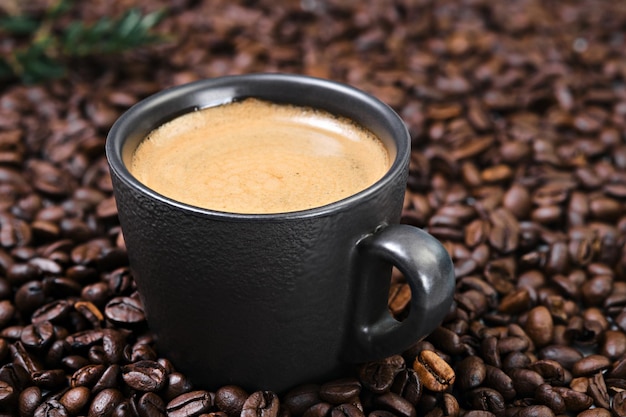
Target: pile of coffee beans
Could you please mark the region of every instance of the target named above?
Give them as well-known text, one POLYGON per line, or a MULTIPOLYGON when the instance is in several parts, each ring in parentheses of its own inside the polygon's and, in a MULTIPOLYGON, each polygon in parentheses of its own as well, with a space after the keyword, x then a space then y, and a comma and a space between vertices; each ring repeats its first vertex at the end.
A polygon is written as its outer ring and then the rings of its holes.
MULTIPOLYGON (((167 43, 119 56, 102 56, 77 63, 68 78, 36 86, 0 85, 0 416, 71 416, 356 417, 474 417, 625 416, 626 410, 626 2, 606 0, 557 1, 553 0, 383 0, 374 2, 329 0, 193 0, 99 1, 76 3, 73 17, 87 22, 136 4, 148 11, 166 6, 166 17, 158 29, 169 36, 167 43), (312 381, 287 393, 247 392, 238 386, 225 386, 211 392, 195 385, 163 356, 148 327, 127 260, 102 144, 113 121, 134 102, 165 87, 206 77, 257 71, 297 72, 346 82, 370 92, 394 107, 409 126, 414 144, 402 221, 425 229, 442 241, 454 260, 457 282, 454 303, 442 325, 426 339, 394 356, 354 367, 354 373, 333 381, 312 381)), ((411 294, 402 276, 395 271, 389 297, 390 310, 401 320, 411 294)), ((0 48, 10 50, 15 46, 8 40, 0 48)))

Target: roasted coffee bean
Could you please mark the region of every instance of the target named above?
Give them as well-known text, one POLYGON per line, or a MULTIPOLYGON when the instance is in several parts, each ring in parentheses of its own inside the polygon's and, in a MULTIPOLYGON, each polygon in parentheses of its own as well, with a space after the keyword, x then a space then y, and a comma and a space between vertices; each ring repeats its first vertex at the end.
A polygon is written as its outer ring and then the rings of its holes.
POLYGON ((15 399, 18 394, 16 388, 7 382, 0 379, 0 404, 7 404, 15 399))
POLYGON ((356 378, 347 378, 345 379, 335 380, 326 383, 320 386, 319 395, 321 400, 336 405, 346 403, 354 398, 359 396, 361 389, 361 384, 356 378))
POLYGON ((573 365, 581 359, 583 358, 582 353, 577 349, 575 347, 563 345, 550 345, 543 348, 539 351, 539 358, 549 360, 553 360, 561 364, 566 369, 572 369, 573 365))
POLYGON ((551 385, 543 384, 536 388, 534 399, 539 403, 544 405, 548 407, 556 414, 563 414, 566 410, 566 406, 565 401, 562 396, 555 391, 551 385))
POLYGON ((329 417, 333 407, 330 403, 320 402, 313 405, 304 412, 303 417, 329 417))
POLYGON ((489 387, 498 390, 502 394, 503 398, 509 401, 515 398, 516 393, 512 379, 502 369, 489 365, 485 365, 485 375, 484 384, 489 387))
POLYGON ((359 380, 366 388, 375 393, 383 393, 389 390, 397 374, 405 368, 405 362, 401 355, 394 355, 378 361, 373 361, 361 366, 359 369, 359 380))
POLYGON ((581 412, 576 416, 578 417, 611 417, 612 415, 610 411, 604 408, 594 408, 592 409, 586 410, 581 412))
POLYGON ((593 400, 595 405, 605 408, 610 408, 610 399, 607 387, 602 373, 599 372, 593 376, 588 378, 588 384, 587 393, 593 400))
POLYGON ((44 292, 43 283, 40 281, 30 281, 19 287, 15 294, 15 306, 23 315, 28 315, 43 305, 46 301, 46 295, 44 292))
POLYGON ((621 416, 626 414, 626 391, 619 391, 614 395, 612 404, 611 409, 615 415, 621 416))
POLYGON ((42 370, 31 373, 31 377, 32 381, 36 386, 47 389, 52 389, 60 387, 64 385, 66 381, 66 376, 65 372, 61 369, 50 369, 46 370, 42 370))
POLYGON ((331 417, 365 417, 365 416, 362 410, 351 404, 343 404, 336 406, 332 409, 330 413, 331 417))
POLYGON ((88 410, 88 417, 110 417, 118 405, 123 402, 124 398, 123 394, 118 389, 104 389, 94 396, 88 410))
POLYGON ((558 362, 550 360, 538 360, 529 365, 527 369, 537 372, 547 383, 554 385, 562 385, 564 381, 564 369, 558 362))
POLYGON ((399 395, 392 392, 388 392, 376 397, 375 397, 374 401, 376 405, 393 413, 397 416, 402 417, 416 417, 416 409, 414 405, 410 402, 404 398, 399 395))
POLYGON ((522 417, 555 417, 555 413, 548 407, 543 405, 530 405, 523 408, 515 414, 515 416, 522 417))
POLYGON ((256 391, 247 398, 242 407, 241 417, 277 417, 279 413, 279 409, 280 405, 278 397, 276 394, 270 391, 256 391))
MULTIPOLYGON (((163 394, 163 398, 168 401, 169 401, 183 393, 188 392, 192 390, 193 386, 191 382, 187 377, 182 374, 178 372, 172 372, 167 375, 167 382, 165 390, 163 394)), ((242 403, 247 397, 247 393, 244 392, 242 403)), ((221 389, 225 387, 219 388, 221 389)))
MULTIPOLYGON (((159 396, 152 392, 146 392, 141 395, 138 399, 135 406, 139 417, 166 417, 166 410, 165 404, 159 396)), ((169 410, 167 413, 169 416, 169 410)))
POLYGON ((183 417, 193 415, 197 415, 208 411, 213 405, 213 401, 209 392, 205 391, 193 391, 181 395, 175 398, 168 403, 166 408, 168 417, 183 417))
POLYGON ((572 373, 575 377, 578 376, 586 376, 591 375, 609 368, 611 364, 610 359, 604 356, 595 354, 594 355, 590 355, 580 359, 572 367, 572 373))
POLYGON ((544 306, 537 306, 528 312, 528 316, 526 322, 525 330, 527 334, 532 340, 535 345, 539 347, 547 345, 552 340, 553 326, 553 320, 549 310, 544 306))
POLYGON ((24 345, 29 348, 38 350, 46 348, 53 342, 54 336, 54 326, 48 321, 42 321, 36 324, 32 324, 24 327, 21 334, 21 340, 24 345))
POLYGON ((478 409, 492 412, 497 415, 502 413, 505 408, 505 400, 499 392, 493 389, 481 387, 482 388, 477 388, 467 392, 466 396, 468 402, 473 409, 478 409))
POLYGON ((117 388, 120 378, 121 371, 120 366, 116 364, 111 364, 113 365, 108 366, 94 385, 91 389, 92 393, 96 393, 104 389, 109 388, 117 388))
POLYGON ((34 417, 69 417, 70 415, 63 405, 56 400, 52 399, 44 402, 40 405, 37 408, 34 412, 34 417))
POLYGON ((71 376, 70 383, 71 387, 75 387, 84 386, 90 388, 94 386, 101 377, 105 371, 106 367, 100 364, 91 364, 83 367, 79 369, 71 376))
POLYGON ((70 415, 78 415, 86 406, 89 402, 91 394, 89 388, 82 386, 72 388, 67 391, 59 398, 59 402, 63 405, 70 415))
POLYGON ((562 397, 566 407, 567 411, 574 412, 579 412, 588 408, 593 404, 593 399, 585 393, 576 391, 572 389, 564 387, 555 387, 551 388, 562 397))
POLYGON ((73 349, 79 350, 90 346, 101 341, 103 336, 103 331, 99 330, 90 330, 80 331, 76 333, 70 335, 65 339, 69 346, 73 349))
POLYGON ((459 362, 459 363, 456 369, 456 381, 455 386, 458 386, 461 390, 466 391, 477 387, 481 385, 485 379, 486 375, 486 367, 482 359, 476 356, 469 356, 459 362))
MULTIPOLYGON (((297 416, 302 415, 308 409, 315 404, 321 402, 319 395, 319 385, 315 384, 305 384, 292 389, 283 398, 282 403, 289 411, 293 415, 297 416)), ((233 416, 239 414, 247 395, 241 388, 235 387, 234 403, 238 406, 231 408, 227 405, 230 401, 224 401, 224 398, 228 399, 233 395, 229 393, 230 388, 227 386, 217 390, 215 400, 216 404, 220 410, 224 411, 233 416), (223 397, 219 401, 224 403, 221 406, 218 402, 219 397, 223 397), (226 411, 228 409, 232 410, 230 412, 226 411), (239 395, 236 394, 238 390, 239 395)), ((361 376, 362 368, 359 372, 361 376)))
POLYGON ((167 381, 167 376, 165 370, 158 362, 146 360, 142 360, 122 367, 122 377, 125 383, 130 387, 137 390, 147 392, 154 392, 162 389, 167 381))
POLYGON ((139 300, 129 297, 116 297, 107 303, 104 313, 107 319, 116 324, 122 326, 132 326, 145 322, 145 316, 142 305, 139 300))
POLYGON ((2 300, 0 303, 0 327, 3 328, 10 323, 13 318, 14 318, 16 309, 12 302, 9 300, 2 300))
POLYGON ((541 375, 536 372, 529 369, 516 368, 509 371, 508 374, 511 377, 515 391, 519 395, 532 397, 536 389, 545 382, 541 375))
POLYGON ((20 416, 33 416, 35 411, 39 406, 42 402, 42 393, 40 388, 35 386, 31 386, 24 389, 19 395, 18 409, 19 409, 20 416))
POLYGON ((422 396, 422 384, 416 371, 412 369, 408 368, 401 371, 396 377, 390 391, 395 393, 401 396, 415 406, 418 404, 422 396))
POLYGON ((418 354, 413 364, 413 368, 417 373, 418 376, 424 387, 432 391, 443 391, 449 388, 454 382, 456 375, 450 365, 433 351, 425 350, 418 354))
POLYGON ((126 345, 127 335, 121 331, 113 329, 104 329, 102 339, 102 345, 106 358, 109 363, 119 363, 123 359, 123 355, 124 349, 126 345))
POLYGON ((366 416, 371 417, 396 417, 394 413, 384 410, 373 410, 366 416))

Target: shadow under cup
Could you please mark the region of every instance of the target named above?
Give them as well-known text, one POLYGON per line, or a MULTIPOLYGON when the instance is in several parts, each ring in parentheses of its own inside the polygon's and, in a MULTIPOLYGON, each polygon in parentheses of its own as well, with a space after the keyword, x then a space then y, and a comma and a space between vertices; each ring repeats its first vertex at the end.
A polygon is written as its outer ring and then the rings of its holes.
POLYGON ((300 383, 317 382, 344 375, 356 364, 401 352, 437 327, 450 307, 454 286, 453 265, 446 251, 436 239, 417 228, 398 224, 405 191, 410 153, 410 138, 403 122, 392 109, 372 96, 344 84, 297 75, 273 74, 254 74, 205 80, 162 91, 135 105, 114 124, 107 139, 106 148, 120 220, 133 273, 143 301, 150 328, 158 338, 158 351, 172 361, 176 369, 188 375, 195 385, 211 390, 227 384, 237 384, 248 390, 264 389, 281 392, 300 383), (181 114, 247 97, 320 109, 349 118, 373 132, 385 144, 393 161, 384 177, 363 191, 325 206, 296 212, 257 215, 219 212, 195 207, 161 196, 135 179, 126 168, 134 151, 143 138, 155 128, 181 114), (386 305, 392 264, 402 270, 413 292, 408 317, 400 323, 391 316, 386 305))

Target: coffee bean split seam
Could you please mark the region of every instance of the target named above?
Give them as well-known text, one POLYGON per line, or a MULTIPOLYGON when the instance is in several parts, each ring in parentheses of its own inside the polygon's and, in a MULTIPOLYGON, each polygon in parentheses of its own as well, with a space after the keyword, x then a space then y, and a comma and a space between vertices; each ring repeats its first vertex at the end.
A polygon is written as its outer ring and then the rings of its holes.
MULTIPOLYGON (((0 84, 0 414, 15 416, 195 416, 232 417, 242 415, 326 417, 435 417, 626 416, 626 61, 624 43, 626 17, 623 2, 584 0, 573 2, 509 2, 438 0, 357 2, 323 1, 284 2, 223 0, 170 1, 160 31, 182 35, 169 44, 81 63, 70 70, 69 79, 28 86, 12 82, 0 84), (286 393, 249 392, 233 384, 212 391, 196 386, 159 352, 159 344, 149 331, 128 263, 103 150, 105 133, 125 109, 150 94, 181 83, 228 74, 270 71, 295 72, 346 82, 371 93, 395 108, 408 125, 414 144, 401 222, 424 228, 443 242, 454 261, 457 284, 454 304, 442 325, 423 341, 392 357, 357 366, 354 373, 336 381, 313 381, 286 393), (424 350, 433 362, 446 362, 455 375, 454 382, 421 376, 412 366, 424 350)), ((88 22, 123 13, 127 2, 101 0, 74 4, 76 16, 88 22)), ((407 316, 411 292, 399 271, 393 271, 389 309, 400 320, 407 316)), ((27 10, 41 16, 45 2, 29 2, 27 10)), ((4 44, 7 54, 20 48, 26 37, 4 44)), ((162 6, 156 0, 142 0, 141 6, 153 11, 162 6)))

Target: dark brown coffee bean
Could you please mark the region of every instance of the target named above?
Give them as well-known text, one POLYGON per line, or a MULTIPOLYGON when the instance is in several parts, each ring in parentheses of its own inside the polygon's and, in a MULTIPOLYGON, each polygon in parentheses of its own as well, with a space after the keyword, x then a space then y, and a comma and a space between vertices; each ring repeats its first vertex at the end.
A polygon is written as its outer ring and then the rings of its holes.
MULTIPOLYGON (((283 398, 282 403, 289 411, 292 415, 297 416, 301 415, 308 409, 315 404, 321 402, 319 395, 319 385, 315 384, 307 384, 291 389, 283 398)), ((221 410, 226 411, 223 407, 218 404, 218 400, 221 388, 216 393, 215 403, 221 410)), ((231 410, 233 411, 229 415, 237 415, 240 413, 241 407, 231 410)), ((246 395, 244 391, 241 397, 245 401, 246 395)), ((363 379, 360 380, 363 384, 363 379)), ((241 406, 244 404, 241 401, 241 406)), ((362 369, 360 371, 361 374, 362 369)))
POLYGON ((374 410, 367 414, 368 417, 397 417, 396 415, 391 412, 384 410, 374 410))
POLYGON ((0 379, 0 405, 7 404, 14 401, 18 394, 17 389, 7 382, 0 379))
POLYGON ((88 330, 82 331, 72 334, 65 339, 71 348, 79 350, 90 347, 92 345, 101 341, 103 336, 103 332, 98 329, 96 330, 88 330))
POLYGON ((516 393, 512 379, 501 369, 490 365, 485 365, 485 375, 484 384, 489 387, 498 390, 502 394, 503 398, 509 401, 515 399, 516 393))
POLYGON ((562 385, 564 381, 564 369, 558 362, 550 360, 538 360, 529 365, 527 369, 537 372, 547 383, 554 385, 562 385))
POLYGON ((501 360, 500 353, 498 350, 498 339, 493 336, 488 336, 483 339, 481 343, 480 349, 482 354, 483 359, 486 364, 500 368, 502 364, 501 365, 501 360))
POLYGON ((35 386, 31 386, 24 389, 19 395, 18 409, 19 409, 20 416, 33 416, 35 411, 39 406, 42 402, 42 393, 40 388, 35 386))
POLYGON ((611 417, 612 415, 610 411, 606 409, 602 408, 595 408, 587 410, 581 412, 576 416, 578 417, 611 417))
POLYGON ((626 391, 619 391, 614 395, 611 407, 611 409, 615 415, 619 416, 626 415, 626 391))
POLYGON ((152 392, 147 392, 142 394, 139 398, 136 403, 136 409, 139 417, 166 417, 166 409, 165 404, 159 396, 152 392))
POLYGON ((393 413, 397 416, 402 417, 416 417, 416 409, 414 405, 410 402, 404 398, 399 395, 392 392, 388 392, 381 395, 375 397, 374 401, 376 405, 393 413))
POLYGON ((44 402, 38 406, 34 413, 34 417, 68 417, 70 415, 63 405, 56 400, 52 399, 44 402))
POLYGON ((341 379, 328 382, 320 386, 319 395, 321 400, 336 405, 349 402, 352 399, 358 396, 361 390, 361 384, 356 378, 347 378, 345 379, 341 379))
POLYGON ((449 388, 454 383, 456 376, 453 369, 439 356, 434 351, 424 350, 418 354, 413 364, 413 368, 417 374, 424 387, 432 391, 443 391, 449 388))
POLYGON ((357 407, 351 404, 340 404, 342 405, 335 406, 330 412, 331 417, 365 417, 363 411, 357 407))
POLYGON ((47 347, 53 342, 54 336, 54 329, 52 324, 48 321, 43 321, 36 324, 32 324, 24 327, 21 334, 21 342, 28 348, 39 350, 47 347))
POLYGON ((154 392, 160 390, 164 386, 167 381, 165 369, 158 363, 154 361, 143 360, 122 367, 122 377, 125 383, 130 387, 137 390, 147 392, 154 392))
POLYGON ((333 407, 330 403, 320 402, 313 405, 308 409, 304 412, 303 417, 330 417, 331 411, 333 407))
POLYGON ((553 360, 561 364, 566 369, 571 369, 576 362, 583 358, 582 353, 574 347, 562 345, 550 345, 543 348, 539 351, 539 357, 542 359, 553 360))
POLYGON ((70 415, 78 415, 86 406, 89 402, 90 398, 90 390, 86 387, 81 386, 72 388, 67 391, 59 398, 59 402, 64 406, 70 415))
POLYGON ((607 387, 602 373, 599 372, 593 376, 588 378, 588 386, 587 393, 593 400, 596 405, 607 409, 610 408, 610 399, 607 387))
MULTIPOLYGON (((163 393, 163 397, 167 402, 178 396, 184 393, 192 390, 193 386, 191 382, 187 377, 182 374, 178 372, 172 372, 167 375, 167 382, 165 390, 163 393)), ((247 393, 244 392, 242 403, 247 398, 247 393)), ((241 411, 239 408, 239 412, 241 411)))
POLYGON ((119 363, 123 358, 123 354, 126 343, 127 335, 121 331, 113 329, 104 329, 102 333, 102 347, 107 360, 110 363, 119 363))
POLYGON ((71 377, 70 382, 71 387, 77 387, 82 386, 89 387, 93 387, 101 377, 104 372, 105 372, 106 368, 104 365, 98 364, 91 364, 83 367, 77 370, 71 377))
POLYGON ((508 374, 511 378, 516 392, 519 395, 532 397, 537 387, 544 383, 544 379, 537 372, 527 369, 516 368, 509 371, 508 374))
POLYGON ((461 390, 466 391, 477 387, 481 385, 485 379, 486 375, 486 368, 482 358, 475 356, 468 356, 458 363, 456 370, 456 384, 461 390))
POLYGON ((397 375, 391 388, 390 391, 395 393, 401 396, 415 406, 418 404, 422 396, 422 384, 416 371, 412 369, 404 369, 397 375))
POLYGON ((2 300, 0 303, 0 328, 3 328, 9 324, 14 317, 16 310, 14 304, 9 300, 2 300))
POLYGON ((394 355, 387 358, 377 361, 370 362, 364 365, 359 368, 359 380, 366 388, 375 393, 382 393, 388 391, 393 383, 394 379, 399 372, 405 368, 405 362, 401 355, 394 355))
POLYGON ((572 373, 575 377, 578 376, 588 376, 607 369, 609 368, 611 364, 610 360, 606 357, 601 355, 594 354, 585 357, 579 360, 573 365, 572 369, 572 373))
POLYGON ((490 388, 480 387, 482 388, 476 388, 466 393, 466 397, 468 402, 473 409, 478 409, 492 412, 497 415, 502 413, 505 408, 505 400, 499 392, 490 388))
POLYGON ((106 369, 102 374, 91 390, 94 394, 104 389, 109 388, 117 388, 120 378, 121 371, 120 366, 116 364, 112 364, 106 368, 106 369))
POLYGON ((242 408, 241 417, 277 417, 279 413, 279 400, 276 394, 270 391, 256 391, 247 398, 242 408))
MULTIPOLYGON (((465 352, 466 347, 461 341, 460 336, 456 333, 444 327, 440 326, 429 335, 428 340, 432 343, 439 349, 451 355, 457 355, 465 352)), ((491 296, 492 294, 489 288, 485 288, 483 294, 491 296)))
POLYGON ((168 403, 166 408, 168 417, 182 417, 196 415, 206 412, 213 406, 213 401, 209 392, 205 391, 193 391, 181 395, 175 398, 168 403))
POLYGON ((123 394, 118 389, 106 389, 97 393, 92 400, 88 410, 88 417, 110 417, 118 405, 123 402, 124 398, 123 394))
POLYGON ((585 393, 576 391, 572 389, 564 387, 552 387, 552 389, 562 397, 566 407, 567 411, 574 412, 579 412, 589 408, 593 403, 593 399, 585 393))
POLYGON ((21 312, 26 315, 30 314, 45 303, 46 299, 42 282, 38 281, 31 281, 22 285, 15 293, 15 307, 21 312))
POLYGON ((47 389, 53 389, 62 386, 66 383, 66 377, 65 372, 61 369, 51 369, 47 370, 36 371, 31 374, 32 381, 36 386, 47 389))
POLYGON ((145 322, 145 316, 142 305, 139 300, 129 297, 116 297, 107 303, 105 310, 105 315, 107 319, 116 324, 122 326, 128 325, 132 326, 141 323, 145 322))
POLYGON ((543 384, 536 388, 534 399, 539 403, 544 405, 548 407, 556 414, 563 414, 566 410, 566 406, 565 401, 562 396, 555 391, 551 385, 543 384))
POLYGON ((548 407, 543 405, 529 405, 531 406, 524 407, 518 412, 514 415, 520 417, 555 417, 555 413, 548 407))
POLYGON ((497 416, 493 413, 488 411, 480 410, 468 410, 464 415, 464 417, 495 417, 497 416))

